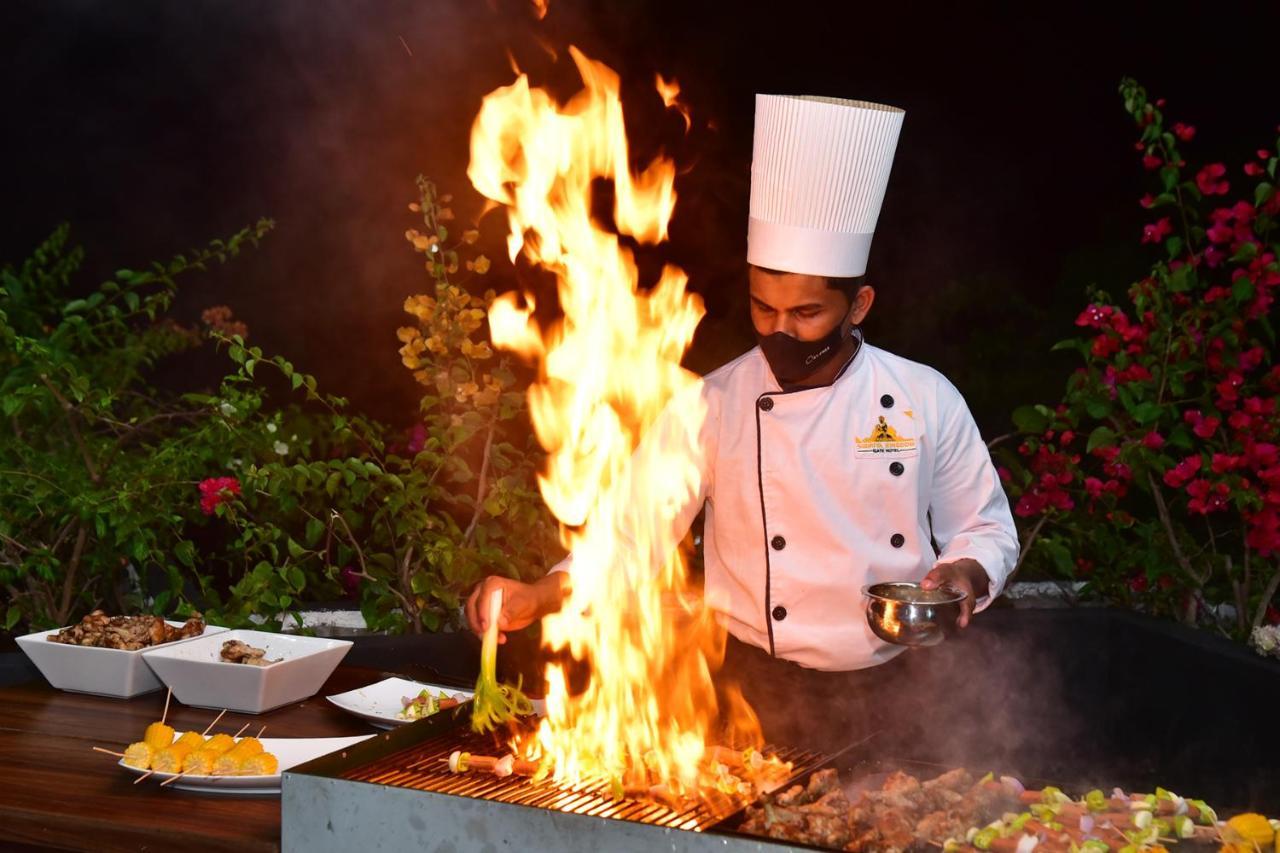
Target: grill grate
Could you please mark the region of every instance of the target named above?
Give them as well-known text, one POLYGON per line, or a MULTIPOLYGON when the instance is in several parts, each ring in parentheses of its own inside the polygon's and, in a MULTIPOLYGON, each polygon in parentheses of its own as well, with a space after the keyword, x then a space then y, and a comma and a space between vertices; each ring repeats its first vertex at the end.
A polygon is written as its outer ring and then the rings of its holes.
MULTIPOLYGON (((456 750, 480 754, 495 754, 493 738, 466 731, 454 731, 437 736, 364 765, 343 771, 340 775, 343 779, 528 806, 603 818, 624 820, 684 830, 703 831, 746 804, 726 798, 725 808, 713 808, 703 802, 683 809, 674 809, 652 800, 632 797, 617 799, 608 780, 590 781, 571 786, 546 780, 538 783, 521 776, 498 777, 485 772, 453 773, 448 768, 448 756, 456 750)), ((784 748, 776 750, 778 757, 793 764, 793 776, 804 773, 826 760, 825 756, 801 750, 784 748)))

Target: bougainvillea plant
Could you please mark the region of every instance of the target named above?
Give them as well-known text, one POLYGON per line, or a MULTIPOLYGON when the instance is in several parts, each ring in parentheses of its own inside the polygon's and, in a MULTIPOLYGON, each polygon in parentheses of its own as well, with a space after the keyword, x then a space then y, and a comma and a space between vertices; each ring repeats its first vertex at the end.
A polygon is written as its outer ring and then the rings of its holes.
POLYGON ((1239 163, 1188 164, 1196 127, 1166 120, 1163 100, 1152 101, 1138 83, 1126 78, 1119 89, 1138 134, 1133 149, 1154 186, 1137 201, 1149 216, 1138 239, 1155 256, 1150 271, 1119 293, 1096 288, 1075 322, 1087 335, 1057 345, 1078 352, 1082 360, 1057 405, 1024 406, 1013 413, 1021 444, 1001 451, 1002 472, 1022 527, 1025 558, 1059 575, 1086 580, 1086 591, 1107 600, 1217 628, 1242 640, 1264 622, 1280 620, 1274 601, 1280 580, 1280 367, 1274 363, 1273 305, 1280 278, 1277 224, 1280 202, 1275 185, 1279 139, 1253 147, 1239 163))
POLYGON ((524 394, 505 358, 498 358, 485 336, 487 306, 494 292, 474 292, 491 264, 476 248, 480 232, 470 228, 451 241, 447 224, 454 216, 431 182, 419 178, 420 199, 409 206, 423 224, 406 232, 406 239, 424 259, 431 292, 407 297, 404 307, 415 323, 398 329, 401 360, 424 390, 413 426, 404 436, 349 410, 347 400, 317 391, 315 379, 233 335, 221 337, 239 370, 224 382, 216 402, 235 418, 250 417, 262 406, 264 391, 254 369, 274 370, 301 396, 312 417, 280 421, 276 458, 240 468, 238 482, 213 477, 200 487, 215 516, 237 531, 233 549, 245 563, 242 579, 232 588, 232 606, 218 614, 229 624, 259 613, 296 607, 296 592, 274 589, 281 579, 319 577, 338 584, 359 601, 367 625, 375 630, 420 632, 457 624, 460 597, 486 574, 500 573, 528 579, 540 576, 559 556, 556 529, 537 492, 535 473, 542 456, 529 427, 524 394))

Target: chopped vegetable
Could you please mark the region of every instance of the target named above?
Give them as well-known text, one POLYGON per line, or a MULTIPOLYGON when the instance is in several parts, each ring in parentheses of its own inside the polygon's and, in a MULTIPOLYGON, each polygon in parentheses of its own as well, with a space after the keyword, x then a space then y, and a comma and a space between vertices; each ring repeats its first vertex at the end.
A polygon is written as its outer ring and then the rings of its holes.
POLYGON ((972 844, 977 848, 981 850, 989 850, 993 842, 998 836, 998 831, 991 828, 987 828, 977 832, 972 840, 972 844))

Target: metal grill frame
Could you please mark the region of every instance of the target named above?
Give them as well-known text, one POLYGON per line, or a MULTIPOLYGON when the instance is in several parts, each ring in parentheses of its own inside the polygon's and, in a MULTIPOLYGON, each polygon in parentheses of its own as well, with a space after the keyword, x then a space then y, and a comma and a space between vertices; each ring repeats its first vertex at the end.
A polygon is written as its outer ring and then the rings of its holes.
MULTIPOLYGON (((597 786, 538 786, 490 776, 474 777, 459 773, 457 785, 442 785, 447 791, 397 786, 394 771, 369 780, 352 779, 366 768, 437 739, 458 741, 470 721, 469 703, 370 739, 348 749, 285 771, 282 781, 282 847, 286 852, 349 851, 492 851, 509 847, 531 850, 584 851, 650 851, 658 849, 701 851, 802 849, 766 839, 715 833, 713 826, 724 818, 696 808, 678 813, 650 801, 628 800, 617 803, 597 786)), ((810 764, 796 770, 805 774, 823 762, 814 755, 810 764)), ((437 751, 425 760, 440 760, 437 751)))

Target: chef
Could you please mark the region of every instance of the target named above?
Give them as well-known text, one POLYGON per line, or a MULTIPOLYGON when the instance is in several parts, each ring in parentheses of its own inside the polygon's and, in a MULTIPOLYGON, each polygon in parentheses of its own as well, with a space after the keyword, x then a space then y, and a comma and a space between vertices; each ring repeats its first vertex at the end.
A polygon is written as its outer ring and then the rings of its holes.
MULTIPOLYGON (((759 346, 706 376, 702 392, 709 406, 701 438, 704 457, 701 490, 674 521, 683 531, 703 509, 706 595, 726 612, 729 633, 724 671, 739 682, 773 741, 825 747, 810 718, 796 719, 795 698, 826 708, 828 734, 848 738, 848 727, 875 715, 867 686, 884 686, 902 649, 874 637, 863 614, 862 587, 884 581, 919 580, 927 588, 947 585, 965 594, 959 626, 997 597, 1017 558, 1018 543, 1009 505, 983 440, 961 394, 940 372, 877 348, 866 340, 860 328, 875 303, 875 291, 864 275, 905 112, 894 107, 833 98, 757 95, 748 238, 747 294, 759 346)), ((501 631, 518 630, 561 606, 570 572, 554 571, 533 585, 491 576, 470 597, 465 610, 473 630, 484 631, 481 602, 496 585, 505 589, 501 631)))

